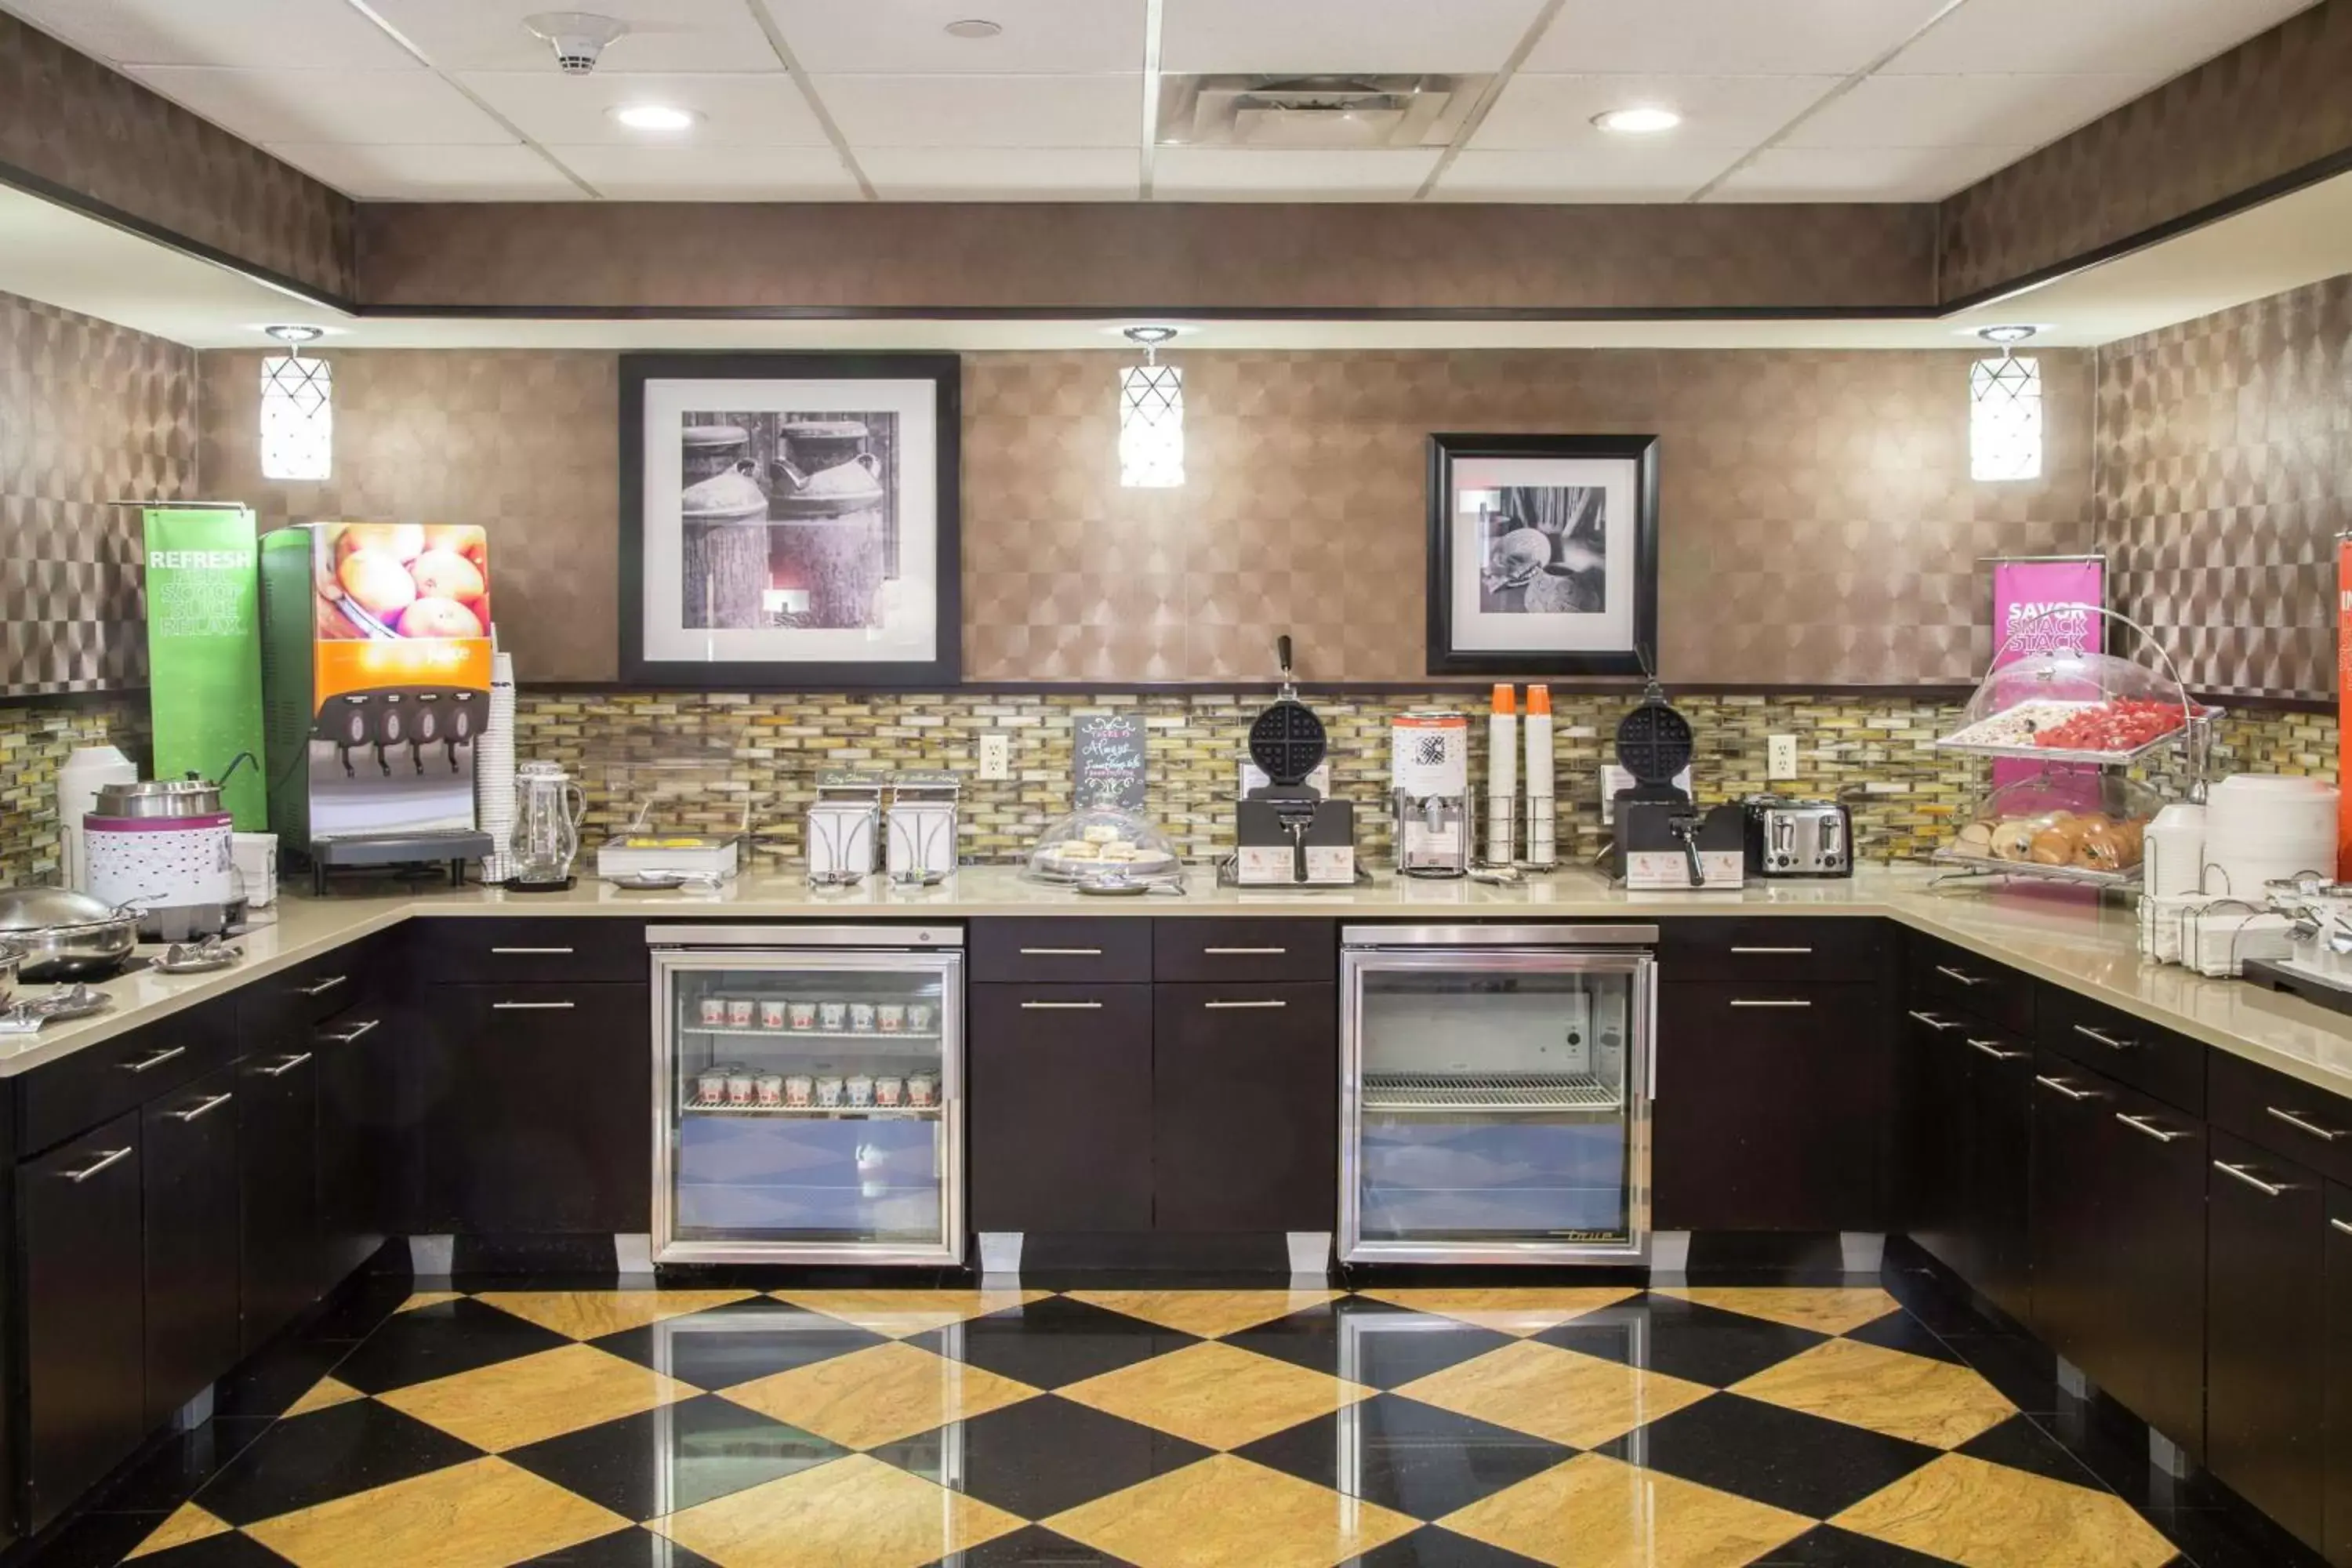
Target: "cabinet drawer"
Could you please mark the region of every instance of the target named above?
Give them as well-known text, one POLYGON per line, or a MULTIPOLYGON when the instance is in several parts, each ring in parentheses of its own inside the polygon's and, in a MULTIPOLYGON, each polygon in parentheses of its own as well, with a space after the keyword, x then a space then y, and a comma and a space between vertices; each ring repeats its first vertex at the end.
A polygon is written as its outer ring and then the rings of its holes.
POLYGON ((1142 984, 1095 985, 981 984, 971 986, 968 1106, 973 1227, 984 1231, 1143 1232, 1151 1228, 1152 991, 1142 984))
POLYGON ((646 984, 650 972, 643 922, 625 919, 584 916, 528 919, 434 918, 421 922, 416 933, 417 977, 427 981, 494 984, 586 983, 646 984))
POLYGON ((2294 1160, 2341 1182, 2352 1183, 2352 1101, 2221 1050, 2209 1051, 2209 1119, 2217 1126, 2281 1156, 2294 1160))
POLYGON ((2038 1038, 2042 1045, 2087 1067, 2155 1096, 2192 1115, 2202 1115, 2205 1107, 2206 1052, 2203 1045, 2060 987, 2043 986, 2037 1006, 2040 1022, 2038 1038))
POLYGON ((1159 981, 1221 983, 1247 982, 1332 981, 1337 973, 1336 921, 1257 918, 1170 918, 1153 921, 1153 976, 1159 981))
POLYGON ((236 1037, 234 998, 223 996, 83 1050, 28 1074, 20 1087, 20 1149, 32 1152, 72 1137, 96 1124, 176 1089, 235 1059, 236 1037))
POLYGON ((975 982, 1107 984, 1149 982, 1152 976, 1151 920, 1143 917, 1072 918, 978 920, 970 926, 971 979, 975 982))
POLYGON ((2035 984, 2030 976, 1930 937, 1915 932, 1908 934, 1908 1006, 1939 1013, 1955 1010, 2020 1035, 2032 1035, 2035 1022, 2035 984))
POLYGON ((369 970, 383 951, 382 941, 368 941, 346 946, 241 987, 235 994, 237 1029, 247 1050, 264 1048, 303 1038, 313 1026, 360 1002, 365 994, 369 970))
POLYGON ((1893 933, 1885 921, 1863 917, 1832 919, 1706 917, 1664 921, 1661 936, 1661 978, 1773 984, 1874 983, 1885 975, 1893 933))

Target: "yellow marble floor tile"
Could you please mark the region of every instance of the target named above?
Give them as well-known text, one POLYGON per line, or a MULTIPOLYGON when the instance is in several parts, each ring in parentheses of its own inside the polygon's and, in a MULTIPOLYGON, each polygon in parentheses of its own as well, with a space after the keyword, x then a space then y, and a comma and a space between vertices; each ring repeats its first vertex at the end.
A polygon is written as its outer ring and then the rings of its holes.
POLYGON ((1523 1338, 1627 1300, 1639 1292, 1630 1288, 1586 1287, 1582 1288, 1462 1289, 1375 1289, 1362 1292, 1367 1298, 1421 1311, 1435 1314, 1523 1338))
POLYGON ((878 1345, 773 1374, 719 1391, 730 1401, 852 1448, 869 1448, 1031 1398, 1041 1392, 1026 1384, 901 1342, 878 1345))
POLYGON ((1059 1388, 1060 1396, 1213 1448, 1229 1449, 1372 1396, 1371 1388, 1211 1341, 1059 1388))
POLYGON ((1887 1292, 1875 1287, 1843 1288, 1717 1287, 1685 1288, 1658 1288, 1653 1293, 1825 1333, 1843 1334, 1897 1310, 1899 1303, 1887 1292))
POLYGON ((426 1307, 464 1299, 464 1293, 454 1291, 424 1291, 411 1294, 394 1310, 395 1313, 405 1312, 426 1307))
POLYGON ((1545 1563, 1579 1568, 1733 1568, 1752 1562, 1812 1528, 1811 1520, 1659 1472, 1637 1468, 1597 1454, 1586 1453, 1471 1505, 1438 1521, 1444 1528, 1545 1563))
POLYGON ((389 1392, 379 1396, 381 1402, 490 1452, 499 1452, 657 1407, 697 1394, 697 1388, 586 1344, 572 1344, 389 1392))
POLYGON ((246 1533, 301 1568, 383 1568, 389 1564, 432 1564, 434 1568, 500 1568, 571 1547, 626 1527, 633 1522, 497 1457, 487 1457, 249 1525, 246 1533))
POLYGON ((1080 1290, 1068 1292, 1070 1298, 1181 1332, 1205 1338, 1217 1338, 1338 1299, 1342 1292, 1328 1289, 1267 1289, 1256 1290, 1080 1290))
POLYGON ((1051 1291, 1008 1289, 818 1289, 773 1291, 773 1299, 853 1323, 875 1333, 901 1339, 1046 1298, 1051 1291))
POLYGON ((741 1289, 670 1290, 665 1289, 543 1292, 483 1292, 475 1300, 576 1340, 583 1341, 751 1299, 756 1292, 741 1289))
POLYGON ((2175 1557, 2175 1548, 2118 1497, 1958 1455, 1948 1453, 1856 1504, 1832 1521, 1842 1528, 1977 1568, 2155 1568, 2175 1557))
POLYGON ((1521 1341, 1402 1385, 1395 1393, 1437 1406, 1577 1447, 1594 1447, 1711 1394, 1706 1385, 1529 1341, 1521 1341))
POLYGON ((183 1504, 133 1550, 124 1561, 129 1561, 232 1531, 234 1526, 191 1502, 183 1504))
POLYGON ((1822 1343, 1733 1385, 1733 1393, 1946 1449, 1955 1447, 2015 1415, 2015 1407, 1979 1374, 1969 1368, 1850 1340, 1835 1339, 1822 1343))
POLYGON ((1348 1498, 1313 1483, 1223 1453, 1040 1521, 1056 1532, 1141 1568, 1328 1568, 1411 1532, 1417 1521, 1373 1504, 1348 1498))
POLYGON ((649 1528, 724 1568, 909 1568, 966 1551, 1023 1527, 1019 1518, 863 1455, 852 1455, 656 1520, 649 1528))
POLYGON ((330 1376, 322 1378, 282 1413, 282 1418, 290 1418, 363 1398, 364 1394, 330 1376))

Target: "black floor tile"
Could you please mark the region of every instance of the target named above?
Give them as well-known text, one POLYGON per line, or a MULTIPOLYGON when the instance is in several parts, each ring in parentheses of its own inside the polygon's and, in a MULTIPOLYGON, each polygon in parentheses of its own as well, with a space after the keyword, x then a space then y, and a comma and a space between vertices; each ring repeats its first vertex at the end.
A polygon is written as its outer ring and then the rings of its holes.
POLYGON ((592 1342, 596 1347, 706 1390, 719 1390, 888 1342, 885 1338, 840 1321, 760 1297, 614 1333, 592 1342))
POLYGON ((1600 1450, 1612 1457, 1811 1518, 1827 1518, 1939 1457, 1936 1448, 1731 1394, 1716 1394, 1616 1439, 1600 1450))
POLYGON ((1237 1456, 1423 1521, 1435 1521, 1570 1458, 1576 1450, 1391 1394, 1385 1394, 1236 1448, 1237 1456))
POLYGON ((910 1337, 911 1344, 1039 1388, 1061 1387, 1195 1343, 1194 1337, 1065 1297, 1055 1296, 910 1337))
POLYGON ((113 1568, 163 1521, 152 1514, 88 1513, 69 1521, 56 1529, 29 1557, 29 1568, 113 1568))
POLYGON ((1717 1387, 1726 1387, 1826 1341, 1825 1334, 1663 1295, 1643 1297, 1585 1315, 1533 1336, 1550 1345, 1717 1387))
POLYGON ((137 1558, 139 1568, 286 1568, 289 1561, 251 1538, 234 1533, 225 1533, 137 1558))
POLYGON ((2184 1562, 2195 1568, 2326 1568, 2326 1560, 2269 1521, 2242 1508, 2145 1511, 2144 1516, 2181 1550, 2184 1562))
POLYGON ((169 1514, 267 1431, 268 1421, 215 1418, 191 1431, 172 1436, 112 1485, 90 1505, 98 1512, 169 1514))
POLYGON ((387 1321, 415 1289, 433 1288, 421 1286, 404 1277, 364 1274, 353 1278, 333 1292, 319 1313, 300 1328, 298 1337, 303 1340, 352 1342, 363 1339, 387 1321))
POLYGON ((2116 1492, 2136 1508, 2144 1510, 2210 1509, 2227 1506, 2231 1500, 2210 1476, 2200 1470, 2180 1479, 2158 1469, 2150 1460, 2146 1426, 2123 1416, 2115 1407, 2078 1404, 2058 1415, 2035 1416, 2035 1424, 2095 1476, 2097 1483, 2116 1492))
POLYGON ((2055 1381, 2055 1361, 2052 1352, 2029 1339, 2003 1333, 1945 1333, 1945 1342, 1961 1362, 1979 1373, 2020 1411, 2035 1415, 2053 1414, 2063 1408, 2065 1400, 2055 1381))
POLYGON ((504 1458, 635 1521, 656 1518, 820 1465, 848 1452, 835 1444, 714 1395, 708 1394, 509 1450, 504 1458))
POLYGON ((1032 1525, 937 1562, 931 1568, 1127 1568, 1125 1561, 1053 1532, 1041 1526, 1032 1525))
POLYGON ((573 1343, 568 1337, 470 1300, 458 1300, 397 1313, 335 1367, 337 1379, 365 1393, 378 1394, 573 1343))
POLYGON ((562 1551, 528 1560, 518 1568, 717 1568, 708 1559, 646 1529, 620 1531, 562 1551))
POLYGON ((1426 1526, 1342 1564, 1342 1568, 1541 1568, 1536 1561, 1433 1525, 1426 1526))
POLYGON ((2111 1489, 2031 1417, 2021 1415, 2013 1416, 1972 1438, 1956 1450, 1963 1455, 2025 1470, 2049 1479, 2103 1491, 2111 1489))
POLYGON ((1949 1568, 1949 1560, 1923 1553, 1824 1524, 1753 1561, 1751 1568, 1949 1568))
POLYGON ((1224 1342, 1298 1365, 1389 1390, 1513 1342, 1511 1336, 1454 1320, 1349 1296, 1298 1311, 1265 1324, 1226 1336, 1224 1342))
POLYGON ((945 1455, 950 1445, 961 1447, 961 1489, 992 1505, 1027 1519, 1042 1519, 1166 1474, 1209 1457, 1211 1450, 1177 1437, 1047 1394, 919 1436, 868 1450, 873 1457, 945 1485, 945 1455))
POLYGON ((197 1491, 194 1501, 218 1517, 239 1526, 479 1458, 478 1448, 372 1399, 348 1403, 275 1424, 197 1491))
POLYGON ((1957 1363, 1960 1358, 1941 1337, 1908 1311, 1899 1310, 1847 1332, 1843 1337, 1932 1360, 1957 1363))
POLYGON ((273 1342, 216 1385, 215 1418, 273 1418, 278 1416, 352 1352, 353 1342, 347 1340, 295 1339, 273 1342))

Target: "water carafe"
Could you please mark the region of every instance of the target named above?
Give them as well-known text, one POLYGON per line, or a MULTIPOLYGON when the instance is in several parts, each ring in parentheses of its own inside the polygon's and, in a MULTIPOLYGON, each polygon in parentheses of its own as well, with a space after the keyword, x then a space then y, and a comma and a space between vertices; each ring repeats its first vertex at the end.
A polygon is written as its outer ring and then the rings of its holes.
POLYGON ((509 887, 515 890, 558 890, 572 885, 572 865, 579 850, 579 826, 585 815, 584 792, 557 763, 531 761, 519 763, 516 770, 516 819, 511 837, 511 852, 516 868, 509 887))

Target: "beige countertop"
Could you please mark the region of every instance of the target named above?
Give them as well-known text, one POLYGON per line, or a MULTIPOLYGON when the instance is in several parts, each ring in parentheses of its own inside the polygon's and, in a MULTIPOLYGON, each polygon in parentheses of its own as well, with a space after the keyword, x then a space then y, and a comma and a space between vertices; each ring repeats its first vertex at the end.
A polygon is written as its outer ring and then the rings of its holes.
POLYGON ((523 895, 483 889, 309 898, 288 893, 269 913, 276 918, 240 939, 247 958, 233 969, 202 976, 128 975, 102 985, 115 1004, 106 1014, 27 1037, 0 1037, 0 1077, 13 1076, 411 918, 627 916, 806 921, 1003 915, 1182 917, 1258 913, 1373 919, 1512 916, 1555 920, 1700 916, 1843 915, 1888 918, 2340 1095, 2352 1099, 2352 1018, 2247 984, 2140 962, 2135 918, 2127 905, 2099 902, 2081 889, 1976 887, 1929 888, 1936 874, 1925 868, 1864 868, 1849 881, 1755 883, 1738 893, 1627 892, 1580 870, 1536 878, 1518 887, 1390 878, 1333 891, 1216 888, 1205 868, 1192 870, 1187 897, 1090 898, 1024 881, 1011 867, 971 867, 932 888, 902 891, 877 879, 848 890, 815 890, 792 876, 747 877, 718 892, 630 893, 587 879, 567 894, 523 895))

